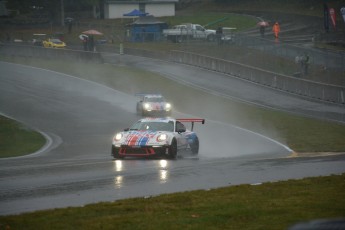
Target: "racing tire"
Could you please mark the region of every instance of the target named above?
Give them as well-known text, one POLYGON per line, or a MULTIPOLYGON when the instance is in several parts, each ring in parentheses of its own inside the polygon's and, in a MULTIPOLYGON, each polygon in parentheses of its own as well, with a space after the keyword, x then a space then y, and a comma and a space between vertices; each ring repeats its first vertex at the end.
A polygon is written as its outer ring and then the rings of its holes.
POLYGON ((177 142, 175 138, 172 141, 171 145, 169 147, 168 154, 168 158, 171 159, 176 159, 177 153, 177 142))
POLYGON ((114 147, 113 145, 112 148, 111 152, 112 154, 111 155, 116 159, 123 159, 124 157, 119 155, 119 149, 114 147))
POLYGON ((190 144, 191 150, 193 155, 197 155, 199 151, 199 141, 197 136, 191 145, 190 144))

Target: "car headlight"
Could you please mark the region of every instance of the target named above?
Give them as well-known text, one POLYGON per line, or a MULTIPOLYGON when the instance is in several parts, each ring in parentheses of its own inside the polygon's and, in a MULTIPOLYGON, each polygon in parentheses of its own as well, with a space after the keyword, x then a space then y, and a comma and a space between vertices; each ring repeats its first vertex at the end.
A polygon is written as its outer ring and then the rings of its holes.
POLYGON ((170 110, 172 106, 170 105, 172 104, 168 103, 165 105, 166 110, 170 110))
POLYGON ((162 141, 166 141, 168 137, 167 134, 160 134, 159 136, 158 134, 157 141, 162 142, 162 141))
POLYGON ((152 106, 148 103, 145 103, 144 105, 144 109, 149 110, 151 107, 152 106))
POLYGON ((116 141, 122 140, 121 139, 123 135, 122 134, 122 133, 118 133, 114 136, 113 140, 116 141))

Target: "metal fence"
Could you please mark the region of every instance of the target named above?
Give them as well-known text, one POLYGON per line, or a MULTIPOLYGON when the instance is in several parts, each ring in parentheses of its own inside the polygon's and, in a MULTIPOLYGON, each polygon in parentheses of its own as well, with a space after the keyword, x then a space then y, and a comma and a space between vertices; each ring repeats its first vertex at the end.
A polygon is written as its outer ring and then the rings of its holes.
POLYGON ((283 75, 238 63, 212 57, 180 51, 175 51, 171 53, 171 61, 173 61, 211 70, 227 74, 244 79, 279 90, 306 97, 335 103, 345 105, 345 87, 338 86, 320 83, 302 79, 298 79, 294 77, 283 75))
MULTIPOLYGON (((166 52, 158 51, 155 52, 146 50, 134 49, 125 49, 125 53, 135 55, 182 63, 223 73, 238 77, 279 90, 306 97, 334 103, 342 105, 345 105, 345 87, 320 83, 284 75, 226 60, 198 54, 194 53, 179 51, 170 51, 166 52)), ((89 52, 64 49, 49 49, 32 46, 23 46, 7 44, 0 46, 0 53, 6 55, 14 56, 35 57, 54 59, 65 59, 85 61, 103 62, 100 52, 89 52)))
POLYGON ((340 71, 345 71, 345 52, 339 51, 323 50, 317 49, 313 47, 313 40, 310 41, 307 46, 300 45, 300 46, 290 44, 282 42, 266 39, 250 36, 242 34, 237 34, 235 44, 239 46, 244 46, 253 48, 282 57, 294 60, 299 56, 306 55, 310 56, 310 64, 323 66, 321 67, 325 68, 329 68, 340 71))

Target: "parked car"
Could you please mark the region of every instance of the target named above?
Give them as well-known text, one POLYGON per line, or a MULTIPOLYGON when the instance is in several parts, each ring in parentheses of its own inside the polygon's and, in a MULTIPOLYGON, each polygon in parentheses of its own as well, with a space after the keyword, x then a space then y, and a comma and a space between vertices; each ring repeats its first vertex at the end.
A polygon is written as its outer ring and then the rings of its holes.
POLYGON ((46 48, 65 48, 66 46, 66 44, 64 42, 57 38, 48 38, 48 39, 43 41, 43 46, 46 48))
POLYGON ((202 39, 210 41, 214 41, 216 37, 216 30, 205 29, 204 27, 198 24, 194 24, 188 23, 187 24, 177 25, 170 29, 164 29, 163 31, 163 35, 168 39, 166 40, 170 40, 174 42, 181 42, 188 39, 202 39))

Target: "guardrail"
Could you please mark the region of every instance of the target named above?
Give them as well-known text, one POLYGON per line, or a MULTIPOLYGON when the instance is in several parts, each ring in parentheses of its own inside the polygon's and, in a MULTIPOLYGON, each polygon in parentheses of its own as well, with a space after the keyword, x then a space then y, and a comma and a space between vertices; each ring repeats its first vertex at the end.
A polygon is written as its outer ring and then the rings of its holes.
MULTIPOLYGON (((135 55, 186 64, 231 75, 240 78, 275 89, 302 96, 336 104, 345 105, 345 87, 321 83, 280 74, 254 67, 226 60, 188 52, 176 51, 164 52, 134 49, 125 49, 125 54, 135 55)), ((34 57, 52 59, 66 59, 81 61, 103 62, 102 55, 98 52, 90 52, 74 50, 46 48, 23 45, 6 45, 0 46, 0 53, 7 55, 15 56, 34 57)))
POLYGON ((67 60, 65 59, 76 61, 88 61, 92 62, 103 63, 103 60, 101 54, 97 52, 92 52, 73 50, 68 49, 52 48, 45 48, 37 46, 21 45, 14 44, 8 43, 9 44, 0 45, 0 53, 4 55, 11 56, 33 57, 57 60, 67 60))
POLYGON ((170 54, 170 60, 174 62, 186 64, 202 68, 227 74, 266 86, 279 90, 302 96, 329 102, 345 105, 345 87, 327 84, 324 84, 308 80, 300 79, 293 77, 275 73, 258 68, 230 61, 188 52, 178 51, 172 51, 170 54))

